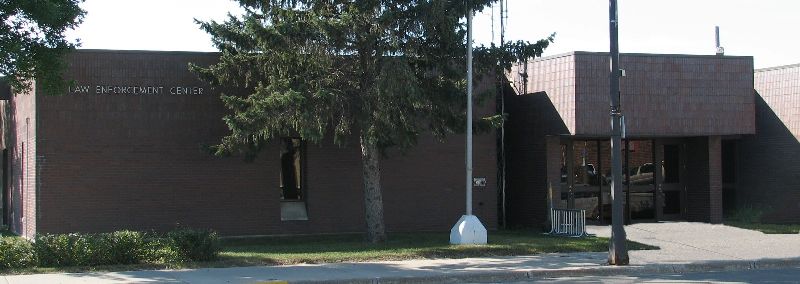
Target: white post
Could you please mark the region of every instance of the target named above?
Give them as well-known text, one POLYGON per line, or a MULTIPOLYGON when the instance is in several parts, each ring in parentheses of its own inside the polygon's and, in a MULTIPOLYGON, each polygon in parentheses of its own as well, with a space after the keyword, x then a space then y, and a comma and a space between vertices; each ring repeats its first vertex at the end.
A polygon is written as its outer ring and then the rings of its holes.
POLYGON ((467 14, 467 92, 466 147, 466 212, 454 226, 451 230, 450 239, 451 244, 487 244, 487 231, 478 218, 472 214, 472 187, 473 183, 472 166, 472 95, 473 89, 472 54, 472 16, 473 12, 470 8, 467 14))
POLYGON ((472 154, 473 150, 472 143, 472 96, 473 90, 472 37, 472 11, 470 10, 467 16, 467 60, 467 93, 466 134, 466 215, 472 215, 472 195, 473 175, 472 154))

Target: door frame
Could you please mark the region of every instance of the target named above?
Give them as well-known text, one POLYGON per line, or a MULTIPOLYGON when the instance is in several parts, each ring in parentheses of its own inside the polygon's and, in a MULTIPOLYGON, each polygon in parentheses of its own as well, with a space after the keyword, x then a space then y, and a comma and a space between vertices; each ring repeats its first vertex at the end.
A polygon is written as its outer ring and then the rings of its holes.
POLYGON ((687 170, 686 166, 687 160, 687 145, 685 140, 681 139, 672 138, 670 139, 660 139, 656 140, 656 178, 657 182, 656 193, 656 217, 658 221, 662 221, 685 220, 687 209, 687 179, 686 181, 687 170), (679 151, 678 158, 679 170, 678 175, 679 183, 664 183, 663 168, 664 157, 665 153, 664 148, 665 145, 672 145, 677 146, 679 151), (663 210, 665 206, 665 191, 679 192, 679 213, 673 214, 665 214, 663 210))

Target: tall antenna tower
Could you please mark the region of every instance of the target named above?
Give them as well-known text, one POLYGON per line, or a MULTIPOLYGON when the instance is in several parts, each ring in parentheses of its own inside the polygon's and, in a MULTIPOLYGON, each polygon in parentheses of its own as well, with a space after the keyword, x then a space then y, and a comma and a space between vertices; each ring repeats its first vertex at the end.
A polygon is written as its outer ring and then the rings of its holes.
MULTIPOLYGON (((505 143, 505 117, 501 122, 501 126, 498 135, 499 144, 498 157, 498 177, 500 193, 501 221, 503 228, 507 228, 506 187, 506 166, 505 143)), ((497 109, 498 113, 504 116, 506 112, 505 109, 505 90, 509 85, 507 81, 508 78, 505 74, 505 69, 502 67, 498 69, 501 74, 498 74, 498 81, 499 95, 496 100, 497 109)), ((499 0, 500 26, 500 41, 499 48, 505 48, 505 30, 507 22, 508 13, 507 6, 507 0, 499 0)), ((492 40, 494 43, 494 11, 492 11, 492 40)), ((505 66, 505 62, 499 62, 500 66, 505 66)))
POLYGON ((505 43, 505 39, 504 37, 505 33, 505 29, 507 22, 508 17, 507 2, 506 0, 500 0, 500 41, 501 45, 505 43))

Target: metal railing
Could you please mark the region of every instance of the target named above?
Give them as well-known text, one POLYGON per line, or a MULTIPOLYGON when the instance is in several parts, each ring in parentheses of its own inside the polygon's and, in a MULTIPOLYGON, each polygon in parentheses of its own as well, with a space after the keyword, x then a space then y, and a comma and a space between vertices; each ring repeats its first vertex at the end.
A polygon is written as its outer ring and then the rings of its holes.
POLYGON ((586 229, 586 215, 585 210, 579 209, 551 209, 550 219, 551 227, 549 234, 574 237, 580 237, 587 236, 586 229))

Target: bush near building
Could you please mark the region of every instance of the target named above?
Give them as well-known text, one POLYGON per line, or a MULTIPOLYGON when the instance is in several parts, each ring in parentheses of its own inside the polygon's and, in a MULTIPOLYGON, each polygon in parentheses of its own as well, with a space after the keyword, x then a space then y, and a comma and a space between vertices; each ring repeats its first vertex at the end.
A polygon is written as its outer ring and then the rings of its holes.
POLYGON ((74 233, 70 234, 39 234, 33 242, 17 237, 0 237, 0 270, 27 268, 36 266, 45 267, 93 266, 106 265, 120 265, 146 263, 163 264, 180 263, 194 261, 207 261, 216 259, 220 248, 218 235, 214 232, 206 230, 178 229, 165 234, 130 231, 118 231, 109 233, 91 234, 74 233))

